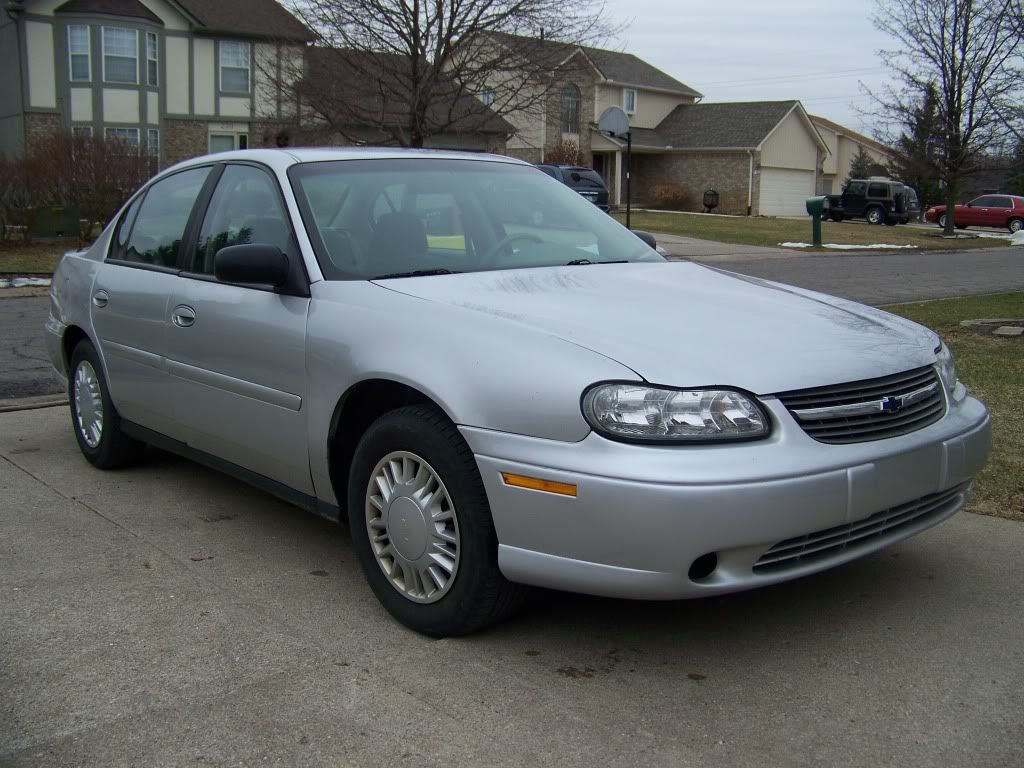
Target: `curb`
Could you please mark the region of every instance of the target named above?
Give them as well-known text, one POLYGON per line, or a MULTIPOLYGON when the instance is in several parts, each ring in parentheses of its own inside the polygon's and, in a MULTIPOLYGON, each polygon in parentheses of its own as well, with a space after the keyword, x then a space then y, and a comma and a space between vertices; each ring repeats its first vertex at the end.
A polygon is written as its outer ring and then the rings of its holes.
POLYGON ((68 406, 68 397, 66 393, 56 393, 48 395, 20 398, 0 400, 0 413, 39 409, 53 407, 68 406))

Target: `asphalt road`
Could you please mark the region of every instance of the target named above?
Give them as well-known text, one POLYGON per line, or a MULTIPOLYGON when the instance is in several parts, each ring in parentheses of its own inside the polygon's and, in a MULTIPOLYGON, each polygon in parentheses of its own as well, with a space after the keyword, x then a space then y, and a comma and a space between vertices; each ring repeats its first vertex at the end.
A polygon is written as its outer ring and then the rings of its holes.
POLYGON ((430 641, 400 628, 380 608, 357 569, 346 532, 218 474, 160 453, 135 470, 103 474, 79 457, 64 407, 0 414, 0 743, 0 766, 436 766, 693 766, 703 768, 861 766, 1016 768, 1024 764, 1024 591, 1024 525, 965 513, 903 544, 845 567, 789 584, 728 597, 676 603, 632 603, 540 591, 517 619, 465 640, 430 641))
MULTIPOLYGON (((842 296, 870 304, 882 304, 972 294, 1024 290, 1024 247, 968 252, 929 253, 925 252, 866 255, 811 256, 779 249, 723 244, 674 236, 660 236, 670 253, 730 270, 842 296)), ((42 328, 49 308, 46 296, 26 298, 4 298, 0 291, 0 400, 61 391, 61 385, 52 373, 45 351, 42 328)))

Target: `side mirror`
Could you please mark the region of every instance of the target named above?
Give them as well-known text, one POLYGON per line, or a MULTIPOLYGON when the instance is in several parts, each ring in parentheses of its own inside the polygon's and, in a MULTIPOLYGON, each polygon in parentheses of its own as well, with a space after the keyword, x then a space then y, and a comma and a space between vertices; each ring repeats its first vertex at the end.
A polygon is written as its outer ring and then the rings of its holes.
POLYGON ((975 202, 971 201, 967 203, 967 207, 974 207, 974 203, 975 202))
POLYGON ((247 284, 268 285, 279 288, 287 282, 290 271, 289 257, 276 246, 261 244, 242 244, 223 248, 217 252, 214 259, 214 275, 223 282, 247 284))
POLYGON ((635 230, 631 230, 634 234, 651 248, 657 250, 657 243, 655 238, 652 234, 645 231, 635 230))

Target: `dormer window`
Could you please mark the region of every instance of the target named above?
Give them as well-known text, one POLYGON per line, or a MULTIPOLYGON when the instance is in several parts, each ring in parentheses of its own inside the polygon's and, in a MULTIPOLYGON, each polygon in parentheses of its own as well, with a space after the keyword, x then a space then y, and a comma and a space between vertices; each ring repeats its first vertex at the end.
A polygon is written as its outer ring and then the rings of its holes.
POLYGON ((623 109, 627 115, 632 115, 636 113, 637 93, 636 89, 631 89, 627 88, 623 90, 623 109))

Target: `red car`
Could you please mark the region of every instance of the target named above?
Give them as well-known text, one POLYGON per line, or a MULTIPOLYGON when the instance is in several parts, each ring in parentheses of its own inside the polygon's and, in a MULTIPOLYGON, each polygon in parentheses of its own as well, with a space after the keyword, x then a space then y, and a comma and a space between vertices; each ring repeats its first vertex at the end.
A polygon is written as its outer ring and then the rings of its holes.
MULTIPOLYGON (((979 197, 964 205, 955 205, 955 226, 959 228, 970 226, 977 226, 1009 229, 1012 233, 1024 229, 1024 197, 1000 194, 992 194, 979 197)), ((945 227, 947 206, 941 205, 929 208, 925 213, 925 220, 938 223, 940 227, 945 227)))

